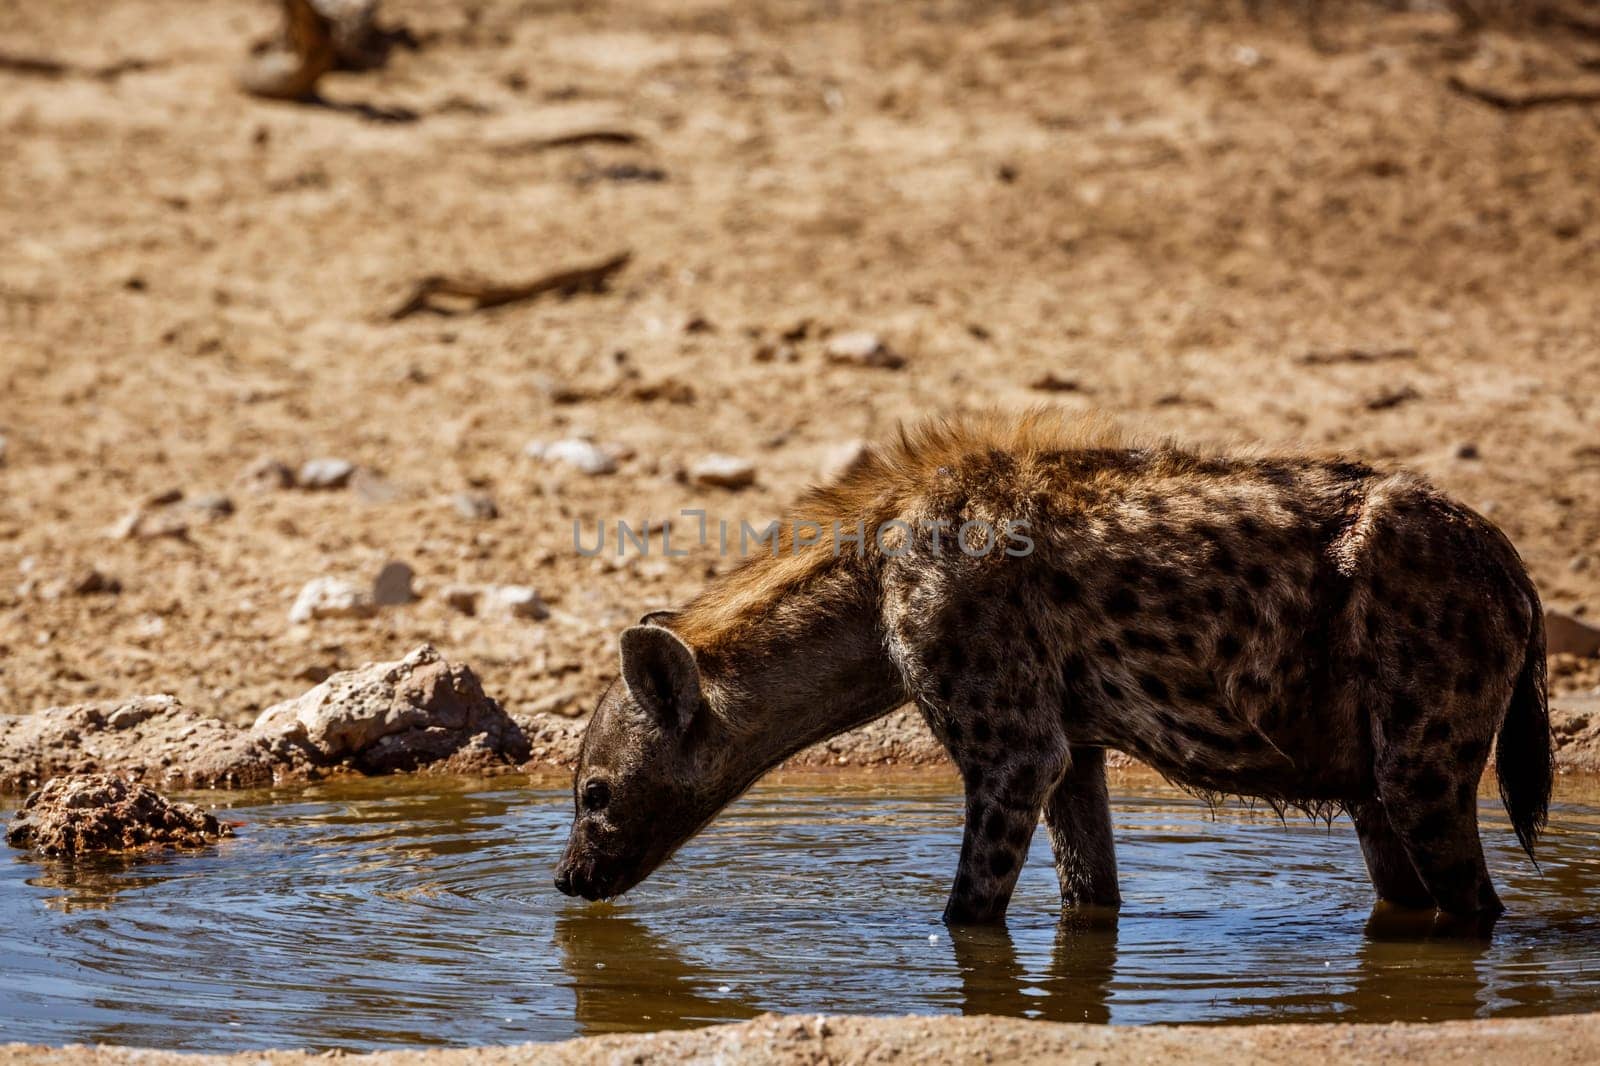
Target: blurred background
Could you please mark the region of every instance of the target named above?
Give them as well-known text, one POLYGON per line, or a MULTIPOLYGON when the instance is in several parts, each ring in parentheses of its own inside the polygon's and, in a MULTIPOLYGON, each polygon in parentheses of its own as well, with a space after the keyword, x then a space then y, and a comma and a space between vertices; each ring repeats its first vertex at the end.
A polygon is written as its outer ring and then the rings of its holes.
MULTIPOLYGON (((685 506, 764 524, 795 494, 900 420, 985 404, 1099 410, 1140 438, 1343 452, 1418 469, 1504 526, 1529 562, 1548 604, 1582 622, 1600 595, 1600 3, 980 2, 976 0, 501 0, 275 3, 270 0, 6 0, 0 22, 0 713, 159 691, 236 722, 345 666, 398 657, 423 639, 478 668, 488 690, 516 712, 584 713, 613 666, 615 632, 644 611, 683 600, 730 558, 581 557, 572 523, 667 520, 685 506)), ((1570 653, 1552 660, 1558 692, 1600 686, 1600 660, 1570 653)))

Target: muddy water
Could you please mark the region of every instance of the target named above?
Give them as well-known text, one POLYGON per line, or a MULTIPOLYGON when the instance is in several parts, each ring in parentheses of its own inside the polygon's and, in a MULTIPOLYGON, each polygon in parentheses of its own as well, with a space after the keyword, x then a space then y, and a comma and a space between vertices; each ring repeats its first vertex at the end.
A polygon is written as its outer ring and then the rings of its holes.
POLYGON ((1497 806, 1484 798, 1492 865, 1510 910, 1487 942, 1368 935, 1370 896, 1352 830, 1229 807, 1216 811, 1155 783, 1124 782, 1115 800, 1126 905, 1116 924, 1057 925, 1056 889, 1042 830, 1003 932, 952 934, 936 922, 959 842, 959 804, 949 782, 903 780, 867 784, 814 776, 762 786, 665 869, 617 905, 586 905, 554 894, 549 872, 567 828, 569 796, 557 787, 524 789, 501 782, 386 781, 235 802, 239 836, 210 852, 136 864, 43 864, 0 855, 0 1040, 116 1043, 202 1050, 502 1043, 735 1020, 768 1010, 878 1013, 986 1013, 1109 1023, 1422 1020, 1600 1010, 1600 796, 1560 795, 1538 873, 1517 852, 1497 806))

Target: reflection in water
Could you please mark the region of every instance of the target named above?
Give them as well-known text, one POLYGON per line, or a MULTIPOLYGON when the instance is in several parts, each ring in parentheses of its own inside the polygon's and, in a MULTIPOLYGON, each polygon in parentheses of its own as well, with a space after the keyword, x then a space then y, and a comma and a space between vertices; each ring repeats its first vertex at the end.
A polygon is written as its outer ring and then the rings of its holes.
POLYGON ((240 796, 230 816, 245 820, 239 835, 213 850, 134 861, 0 864, 0 1031, 8 1038, 59 1044, 84 1040, 199 1050, 506 1044, 612 1031, 681 1027, 747 1018, 760 1011, 997 1014, 1076 1022, 1393 1021, 1570 1013, 1600 1008, 1600 807, 1566 798, 1554 808, 1538 872, 1520 854, 1500 812, 1485 803, 1486 847, 1508 911, 1487 939, 1423 915, 1375 908, 1349 823, 1307 825, 1225 806, 1215 813, 1160 785, 1124 784, 1113 799, 1126 906, 1119 916, 1061 911, 1042 829, 1003 930, 948 930, 936 921, 960 842, 960 801, 946 782, 799 778, 757 788, 645 884, 615 905, 586 905, 557 895, 548 880, 571 817, 568 791, 412 778, 325 788, 293 797, 240 796))
POLYGON ((1037 1018, 1051 1021, 1104 1023, 1110 1021, 1109 997, 1117 950, 1117 916, 1109 912, 1097 914, 1067 911, 1057 927, 1048 969, 1031 973, 1021 962, 1012 936, 1007 926, 951 929, 951 940, 961 981, 961 1013, 1037 1018))
POLYGON ((575 998, 575 1018, 579 1035, 688 1027, 756 1016, 760 1010, 736 997, 729 986, 717 984, 711 972, 694 966, 636 919, 604 908, 563 911, 556 919, 555 940, 575 998))

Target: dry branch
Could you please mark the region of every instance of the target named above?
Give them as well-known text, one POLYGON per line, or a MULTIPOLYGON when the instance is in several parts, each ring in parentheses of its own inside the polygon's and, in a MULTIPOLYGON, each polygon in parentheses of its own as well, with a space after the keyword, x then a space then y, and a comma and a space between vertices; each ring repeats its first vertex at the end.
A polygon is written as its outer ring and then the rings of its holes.
POLYGON ((1446 82, 1451 89, 1505 111, 1516 112, 1547 106, 1600 104, 1600 88, 1590 89, 1556 89, 1536 90, 1518 94, 1488 87, 1471 84, 1457 75, 1451 74, 1446 82))
POLYGON ((598 263, 559 271, 522 283, 503 284, 472 277, 431 275, 418 282, 407 299, 387 314, 390 320, 398 320, 422 312, 446 315, 476 311, 531 299, 548 294, 567 296, 582 292, 602 292, 613 276, 627 265, 632 253, 625 251, 598 263))

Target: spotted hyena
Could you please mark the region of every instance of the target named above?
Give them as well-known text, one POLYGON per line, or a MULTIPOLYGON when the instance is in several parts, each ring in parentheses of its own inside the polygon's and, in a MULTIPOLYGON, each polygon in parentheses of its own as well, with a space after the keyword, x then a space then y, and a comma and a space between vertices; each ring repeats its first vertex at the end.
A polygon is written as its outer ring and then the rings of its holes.
POLYGON ((584 737, 575 783, 576 817, 556 881, 562 891, 592 899, 620 895, 644 878, 761 775, 801 749, 913 701, 960 770, 965 792, 965 836, 944 919, 958 924, 1001 920, 1042 811, 1066 905, 1119 904, 1103 750, 1125 750, 1189 789, 1351 814, 1379 898, 1459 916, 1500 911, 1477 831, 1476 786, 1495 742, 1500 792, 1522 845, 1530 850, 1545 818, 1552 777, 1541 604, 1515 549, 1490 522, 1414 477, 1340 459, 1206 455, 1169 446, 1134 447, 1039 414, 934 422, 869 452, 839 479, 800 500, 776 545, 715 582, 682 610, 654 615, 621 634, 621 681, 605 694, 584 737), (814 539, 806 522, 866 537, 814 539))

